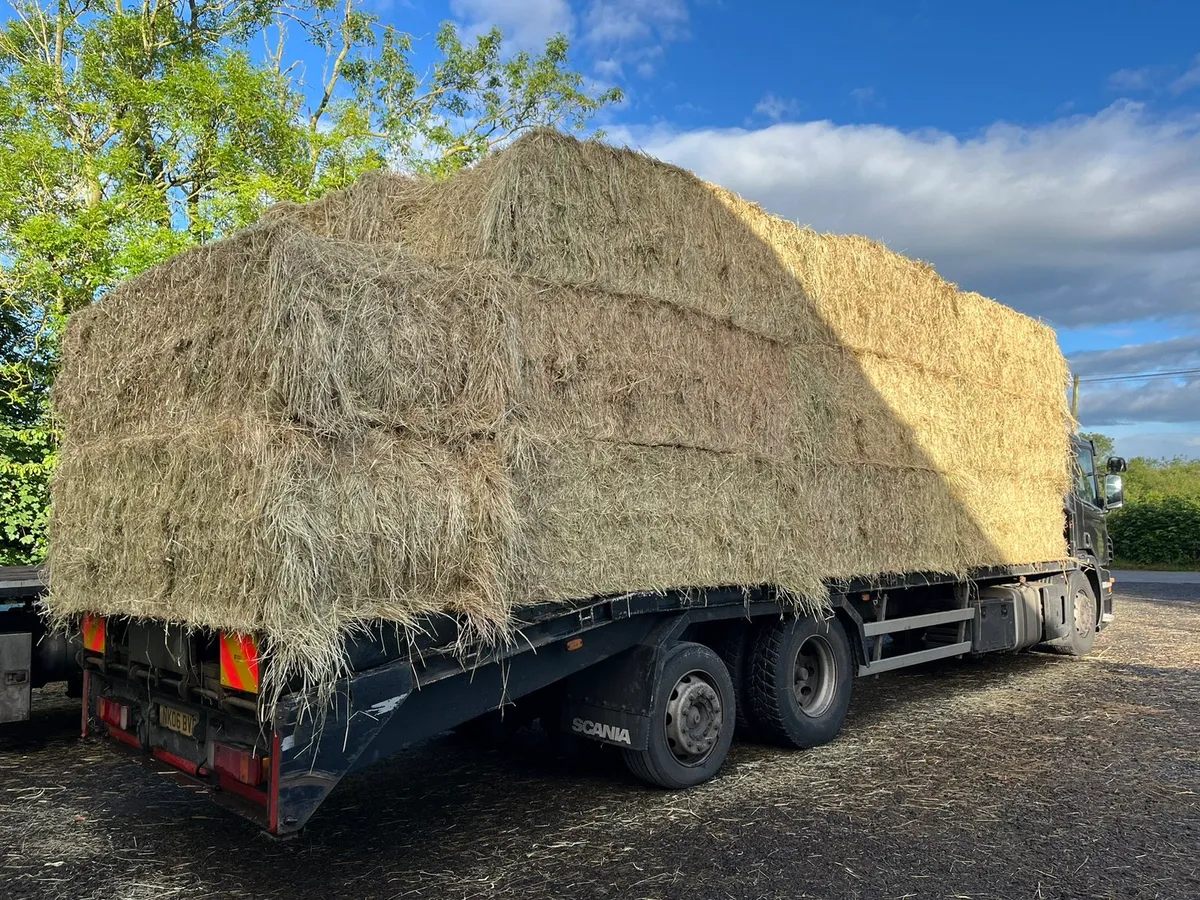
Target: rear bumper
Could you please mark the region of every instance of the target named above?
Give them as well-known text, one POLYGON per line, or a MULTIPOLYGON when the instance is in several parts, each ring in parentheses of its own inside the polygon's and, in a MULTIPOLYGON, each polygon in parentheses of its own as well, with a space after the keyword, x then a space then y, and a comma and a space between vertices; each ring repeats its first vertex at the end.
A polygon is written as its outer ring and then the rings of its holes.
POLYGON ((271 728, 260 726, 252 716, 237 716, 202 707, 156 690, 149 685, 87 669, 83 676, 82 737, 111 737, 114 747, 135 758, 144 766, 194 790, 204 792, 213 801, 250 820, 273 834, 278 834, 278 785, 279 737, 271 728), (267 778, 259 785, 246 784, 215 769, 211 764, 213 747, 218 741, 245 749, 266 759, 267 778), (158 711, 162 704, 196 718, 194 734, 187 737, 160 724, 158 711), (128 708, 128 720, 124 728, 103 720, 99 708, 103 700, 128 708))

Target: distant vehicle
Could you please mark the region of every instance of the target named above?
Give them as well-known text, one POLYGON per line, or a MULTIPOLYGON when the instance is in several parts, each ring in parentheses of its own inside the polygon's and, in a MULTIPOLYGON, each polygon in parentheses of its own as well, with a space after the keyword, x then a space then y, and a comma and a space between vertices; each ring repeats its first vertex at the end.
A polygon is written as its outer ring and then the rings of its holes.
POLYGON ((34 566, 0 567, 0 725, 29 718, 31 690, 52 682, 67 680, 69 692, 74 696, 81 696, 82 672, 76 659, 76 647, 72 647, 64 635, 49 635, 36 609, 36 601, 45 589, 41 568, 34 566))
MULTIPOLYGON (((1093 444, 1076 438, 1077 482, 1064 504, 1070 560, 980 569, 965 579, 929 574, 830 585, 833 607, 827 618, 799 615, 771 590, 695 590, 601 598, 570 608, 551 604, 520 610, 521 640, 509 646, 477 648, 464 657, 453 618, 437 617, 410 643, 395 627, 383 626, 347 642, 351 674, 330 707, 297 685, 269 708, 260 699, 257 651, 253 636, 190 632, 180 625, 84 617, 82 653, 85 733, 104 733, 130 747, 151 767, 175 771, 210 789, 211 797, 254 819, 275 836, 299 831, 342 778, 423 739, 503 709, 507 717, 540 718, 547 727, 619 747, 633 774, 654 785, 679 789, 712 779, 726 758, 736 726, 785 746, 804 748, 826 743, 839 732, 850 703, 852 679, 950 657, 1014 651, 1044 644, 1060 652, 1082 656, 1114 617, 1106 511, 1121 505, 1123 460, 1109 460, 1107 477, 1096 471, 1093 444)), ((33 642, 33 618, 24 642, 33 642)))

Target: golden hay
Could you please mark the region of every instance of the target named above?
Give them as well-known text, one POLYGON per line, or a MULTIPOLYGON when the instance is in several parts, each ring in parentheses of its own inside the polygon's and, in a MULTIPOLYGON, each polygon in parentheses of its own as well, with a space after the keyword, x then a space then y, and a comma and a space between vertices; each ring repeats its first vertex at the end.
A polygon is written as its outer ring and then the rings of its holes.
POLYGON ((415 628, 425 614, 449 611, 485 640, 501 640, 521 603, 683 587, 776 585, 801 604, 821 605, 826 579, 918 571, 965 573, 976 566, 1061 559, 1068 458, 1065 365, 1050 329, 985 298, 960 292, 932 270, 864 239, 820 235, 768 216, 755 206, 640 154, 539 131, 443 184, 376 173, 311 205, 279 205, 255 228, 186 253, 121 287, 70 322, 56 398, 66 435, 53 505, 50 612, 61 619, 88 610, 259 632, 271 658, 269 689, 298 675, 325 685, 341 670, 344 635, 364 622, 382 619, 415 628))

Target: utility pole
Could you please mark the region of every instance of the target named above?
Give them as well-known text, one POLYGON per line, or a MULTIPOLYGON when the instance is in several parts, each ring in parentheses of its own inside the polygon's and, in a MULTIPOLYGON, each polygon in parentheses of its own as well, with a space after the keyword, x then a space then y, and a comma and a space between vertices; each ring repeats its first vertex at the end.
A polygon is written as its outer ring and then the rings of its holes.
POLYGON ((1071 405, 1071 412, 1072 418, 1078 421, 1078 401, 1080 381, 1080 376, 1076 373, 1073 377, 1073 381, 1071 405))

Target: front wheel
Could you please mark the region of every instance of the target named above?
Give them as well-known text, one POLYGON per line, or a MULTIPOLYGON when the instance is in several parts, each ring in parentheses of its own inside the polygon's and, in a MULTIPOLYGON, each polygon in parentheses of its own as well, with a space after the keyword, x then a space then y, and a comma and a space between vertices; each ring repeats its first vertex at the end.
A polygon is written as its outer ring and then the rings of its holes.
POLYGON ((837 618, 821 619, 804 617, 777 622, 759 632, 754 651, 750 693, 755 720, 767 737, 784 746, 810 748, 828 742, 840 731, 850 703, 854 673, 849 638, 837 618))
POLYGON ((1071 622, 1073 623, 1066 636, 1048 642, 1049 648, 1055 652, 1066 655, 1083 656, 1092 650, 1096 636, 1098 604, 1090 579, 1082 571, 1073 571, 1070 576, 1068 589, 1071 600, 1071 622))
POLYGON ((647 747, 643 750, 622 750, 625 762, 632 773, 643 781, 668 789, 678 789, 697 785, 713 778, 726 758, 732 742, 736 716, 734 687, 727 668, 719 656, 706 646, 683 641, 668 650, 660 672, 652 710, 647 747))

